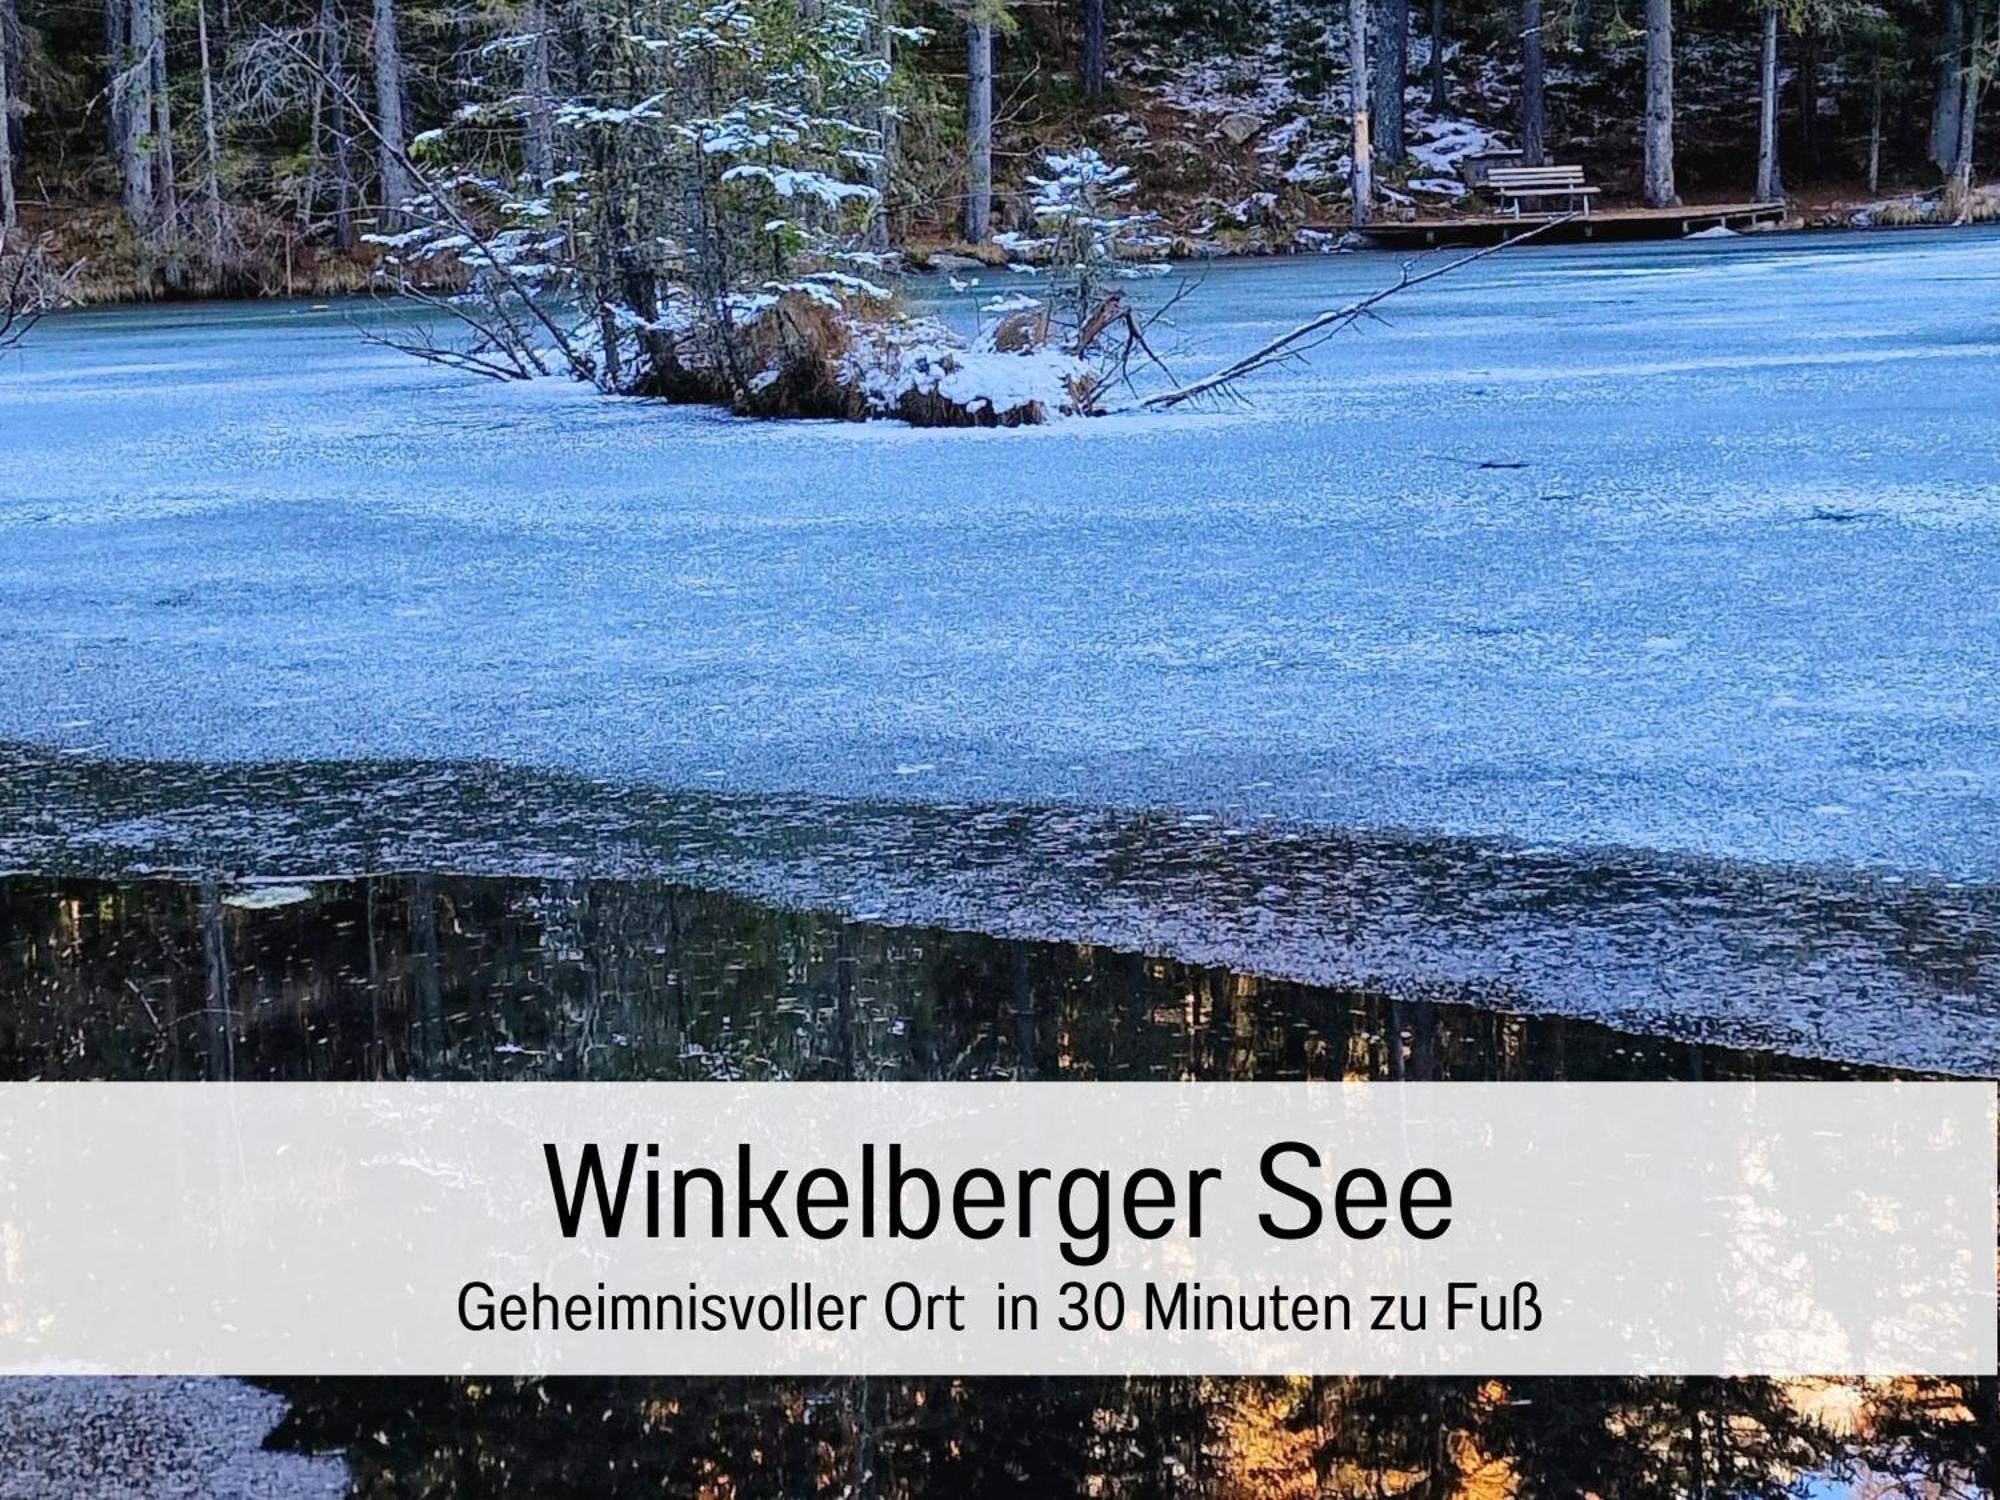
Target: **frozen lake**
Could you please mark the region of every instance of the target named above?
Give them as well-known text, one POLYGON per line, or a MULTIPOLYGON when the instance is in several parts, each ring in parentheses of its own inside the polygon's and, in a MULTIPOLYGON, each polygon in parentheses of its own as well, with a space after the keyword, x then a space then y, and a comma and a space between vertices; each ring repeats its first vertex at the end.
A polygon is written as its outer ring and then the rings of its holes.
MULTIPOLYGON (((344 308, 182 307, 66 315, 0 366, 0 874, 0 954, 26 955, 0 999, 13 1076, 514 1076, 584 994, 622 1026, 585 1075, 660 1077, 750 1043, 871 1067, 1168 1076, 1573 1077, 1842 1077, 1845 1063, 2000 1075, 2000 234, 1977 232, 1520 251, 1395 303, 1392 319, 1256 381, 1245 409, 1007 434, 756 425, 548 389, 473 384, 361 343, 344 308), (402 871, 219 908, 218 884, 81 880, 158 868, 286 876, 402 871), (1134 952, 1367 991, 1265 988, 1134 952), (151 999, 235 1025, 160 1036, 151 999), (661 878, 761 897, 780 911, 657 885, 661 878), (857 932, 792 910, 820 905, 885 924, 857 932), (242 1016, 199 987, 230 974, 242 1016), (1518 1022, 1495 1008, 1602 1022, 1518 1022)), ((1187 305, 1174 363, 1188 375, 1396 275, 1388 256, 1221 266, 1187 305)), ((626 1439, 593 1404, 583 1439, 536 1410, 425 1425, 404 1395, 357 1383, 290 1393, 320 1442, 371 1433, 370 1462, 418 1463, 450 1441, 598 1455, 626 1439)), ((79 1422, 69 1391, 19 1386, 11 1398, 45 1425, 79 1422)), ((1023 281, 994 272, 960 304, 1023 281)))
MULTIPOLYGON (((738 423, 698 412, 468 381, 360 342, 345 310, 235 305, 90 312, 54 320, 0 371, 0 740, 122 756, 222 760, 480 757, 683 787, 940 800, 1166 805, 1313 823, 1993 877, 2000 851, 2000 235, 1976 232, 1517 251, 1409 295, 1377 325, 1249 386, 1250 408, 998 434, 738 423)), ((1188 373, 1395 274, 1395 259, 1377 254, 1219 266, 1186 306, 1175 364, 1188 373)), ((969 297, 1029 283, 998 271, 969 297)))

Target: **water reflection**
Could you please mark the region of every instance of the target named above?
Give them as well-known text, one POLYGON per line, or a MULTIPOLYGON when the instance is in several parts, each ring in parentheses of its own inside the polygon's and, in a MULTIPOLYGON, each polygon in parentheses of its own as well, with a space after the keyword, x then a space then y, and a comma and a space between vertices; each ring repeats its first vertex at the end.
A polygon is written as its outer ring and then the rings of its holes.
POLYGON ((101 760, 0 745, 0 868, 118 876, 148 872, 453 870, 486 875, 660 879, 909 926, 933 925, 1100 945, 1303 981, 1559 1014, 1682 1040, 1981 1076, 2000 1073, 2000 888, 1868 872, 1727 864, 1632 851, 1533 850, 1461 840, 1220 821, 1209 816, 1062 806, 969 807, 679 792, 476 764, 198 766, 101 760))
POLYGON ((1930 1383, 1868 1389, 1749 1381, 1295 1379, 701 1381, 288 1382, 295 1409, 277 1438, 290 1444, 347 1446, 359 1496, 798 1497, 1130 1497, 1134 1500, 1527 1500, 1532 1497, 1614 1500, 1855 1495, 1927 1497, 1991 1494, 1995 1476, 1994 1382, 1930 1383))
MULTIPOLYGON (((482 1078, 1616 1079, 1856 1076, 1852 1066, 1625 1032, 1593 1023, 1284 982, 1107 949, 844 921, 669 884, 409 875, 263 887, 223 881, 0 878, 0 1075, 12 1078, 482 1078)), ((1857 1383, 1692 1380, 1325 1379, 295 1380, 276 1382, 293 1402, 276 1442, 345 1452, 362 1497, 876 1497, 923 1500, 1032 1495, 1250 1500, 1333 1497, 1605 1497, 1992 1494, 2000 1475, 2000 1394, 1993 1380, 1857 1383)))
POLYGON ((662 883, 509 880, 414 875, 272 887, 215 882, 0 879, 0 1068, 7 1077, 57 1079, 1080 1079, 1634 1079, 1883 1076, 1882 1070, 1627 1033, 1589 1022, 1290 983, 1096 947, 857 923, 662 883))

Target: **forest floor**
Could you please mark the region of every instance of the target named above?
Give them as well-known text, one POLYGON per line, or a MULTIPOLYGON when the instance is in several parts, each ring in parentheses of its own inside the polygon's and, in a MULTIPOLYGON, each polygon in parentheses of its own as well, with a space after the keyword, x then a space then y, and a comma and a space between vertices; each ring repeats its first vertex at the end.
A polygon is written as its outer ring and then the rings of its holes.
MULTIPOLYGON (((1042 153, 1085 141, 1135 172, 1141 208, 1155 212, 1174 255, 1188 258, 1324 250, 1332 238, 1321 227, 1348 221, 1349 130, 1344 27, 1318 4, 1278 0, 1265 41, 1255 48, 1217 46, 1203 36, 1117 38, 1110 94, 1094 105, 1057 86, 1020 104, 1002 144, 1016 180, 1042 153)), ((1429 38, 1412 36, 1406 127, 1409 154, 1399 162, 1376 161, 1379 218, 1433 218, 1492 211, 1461 180, 1465 157, 1518 142, 1519 62, 1490 38, 1446 40, 1444 109, 1431 108, 1429 38)), ((1794 209, 1789 228, 1864 228, 1921 222, 1934 213, 1938 174, 1926 164, 1911 165, 1901 126, 1885 141, 1877 190, 1867 188, 1868 127, 1852 117, 1859 92, 1829 73, 1822 78, 1820 120, 1811 140, 1804 139, 1797 78, 1781 69, 1781 157, 1794 209)), ((1609 208, 1641 202, 1643 37, 1624 33, 1583 47, 1551 39, 1547 73, 1550 158, 1581 165, 1609 208)), ((1758 51, 1752 35, 1701 29, 1679 40, 1676 183, 1689 204, 1749 201, 1756 173, 1758 51)), ((1032 229, 1028 194, 1005 189, 995 207, 1004 229, 1032 229)), ((951 244, 951 225, 918 224, 917 249, 986 254, 951 244)), ((1977 219, 2000 218, 2000 181, 1974 206, 1977 219)))
MULTIPOLYGON (((369 253, 330 254, 300 239, 236 276, 221 280, 195 272, 177 287, 166 288, 140 255, 117 210, 100 206, 28 205, 23 228, 30 238, 46 237, 56 264, 80 266, 72 298, 78 306, 99 306, 166 301, 349 297, 377 291, 369 253)), ((1247 168, 1234 181, 1245 190, 1218 214, 1212 194, 1180 199, 1156 194, 1151 199, 1168 227, 1167 255, 1182 260, 1325 253, 1341 247, 1316 214, 1345 212, 1308 193, 1262 186, 1247 168)), ((1949 227, 1931 217, 1931 197, 1919 189, 1869 196, 1863 182, 1816 184, 1788 197, 1792 212, 1783 231, 1949 227)), ((1014 257, 996 244, 972 245, 934 225, 912 234, 901 246, 908 267, 918 272, 974 262, 998 267, 1014 257)), ((2000 178, 1976 189, 1974 221, 2000 220, 2000 178)), ((1478 211, 1483 205, 1461 201, 1431 204, 1419 217, 1449 218, 1458 211, 1478 211)), ((1747 201, 1739 194, 1689 195, 1690 204, 1747 201)), ((1602 206, 1613 208, 1637 202, 1629 197, 1606 197, 1602 206)))

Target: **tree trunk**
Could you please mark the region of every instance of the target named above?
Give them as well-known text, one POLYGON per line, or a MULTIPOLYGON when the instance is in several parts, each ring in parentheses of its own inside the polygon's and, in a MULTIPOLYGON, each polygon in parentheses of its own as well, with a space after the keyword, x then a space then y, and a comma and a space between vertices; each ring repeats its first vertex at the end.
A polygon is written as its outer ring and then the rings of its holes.
POLYGON ((1095 100, 1103 95, 1106 85, 1106 0, 1085 0, 1080 83, 1086 99, 1095 100))
POLYGON ((205 156, 204 190, 208 220, 208 260, 211 271, 218 270, 222 263, 225 229, 219 182, 219 142, 215 110, 206 8, 206 0, 197 0, 196 14, 205 156))
MULTIPOLYGON (((325 163, 322 145, 325 137, 326 87, 323 75, 315 74, 310 82, 307 139, 307 163, 299 186, 297 206, 297 223, 301 232, 310 235, 321 188, 321 176, 325 163)), ((315 33, 313 44, 316 51, 323 51, 323 44, 315 33)))
POLYGON ((1930 128, 1928 154, 1930 161, 1941 171, 1949 171, 1955 159, 1963 97, 1965 27, 1964 0, 1941 0, 1939 30, 1933 67, 1934 99, 1930 128))
POLYGON ((1407 153, 1404 114, 1404 94, 1408 72, 1409 26, 1409 0, 1379 0, 1378 44, 1374 61, 1373 143, 1376 157, 1392 165, 1401 161, 1407 153))
POLYGON ((1986 45, 1986 9, 1981 0, 1972 0, 1972 30, 1962 91, 1958 136, 1953 159, 1949 197, 1955 223, 1963 225, 1971 222, 1973 172, 1977 117, 1981 98, 1986 45))
POLYGON ((1646 0, 1645 181, 1645 202, 1652 207, 1671 207, 1678 203, 1674 165, 1673 42, 1672 0, 1646 0))
POLYGON ((1546 161, 1546 109, 1542 33, 1543 23, 1542 0, 1521 0, 1519 16, 1521 31, 1521 145, 1523 166, 1542 166, 1546 161))
POLYGON ((129 12, 126 0, 103 0, 102 9, 105 59, 108 79, 107 136, 113 159, 122 165, 125 159, 127 132, 127 111, 118 80, 128 62, 129 30, 129 12))
MULTIPOLYGON (((152 36, 151 88, 153 103, 153 136, 155 203, 158 226, 174 238, 178 222, 177 170, 174 156, 171 101, 166 64, 167 40, 164 21, 157 8, 156 0, 140 0, 149 13, 152 36)), ((177 257, 168 256, 167 277, 170 286, 178 286, 180 268, 177 257)))
POLYGON ((975 20, 968 23, 967 42, 968 73, 967 88, 967 185, 963 226, 966 239, 974 244, 986 241, 990 233, 992 183, 992 49, 993 29, 990 21, 975 20))
POLYGON ((1430 110, 1435 115, 1442 115, 1448 111, 1448 96, 1445 73, 1445 0, 1430 0, 1429 34, 1430 38, 1430 110))
POLYGON ((1874 65, 1871 84, 1872 92, 1871 125, 1868 171, 1868 191, 1871 197, 1878 193, 1883 129, 1883 98, 1881 61, 1878 55, 1874 65))
POLYGON ((1778 154, 1778 64, 1779 12, 1775 0, 1768 0, 1764 9, 1759 94, 1759 144, 1755 197, 1758 202, 1777 202, 1783 197, 1778 154))
MULTIPOLYGON (((897 118, 890 104, 886 83, 874 115, 877 134, 877 163, 872 177, 878 198, 869 226, 869 243, 875 250, 887 250, 895 237, 891 216, 891 197, 898 144, 897 118)), ((877 0, 876 11, 877 17, 878 53, 885 75, 891 72, 894 63, 893 0, 877 0)))
POLYGON ((128 216, 142 234, 153 228, 155 214, 153 156, 150 147, 153 108, 152 93, 154 32, 151 0, 111 0, 124 12, 119 31, 123 45, 111 58, 111 94, 120 162, 122 199, 128 216))
POLYGON ((1817 175, 1822 165, 1822 124, 1820 116, 1820 37, 1814 25, 1808 18, 1798 73, 1801 116, 1801 137, 1808 174, 1817 175))
POLYGON ((1358 228, 1370 224, 1372 215, 1373 183, 1369 107, 1370 74, 1368 64, 1368 0, 1348 0, 1350 99, 1352 130, 1350 185, 1353 225, 1358 228))
POLYGON ((17 226, 18 218, 14 173, 12 133, 13 125, 13 95, 10 83, 10 50, 17 27, 12 0, 0 0, 0 239, 17 226))
POLYGON ((394 227, 400 220, 400 205, 412 194, 409 178, 402 159, 406 143, 404 117, 405 93, 403 69, 397 27, 396 0, 373 0, 374 37, 373 44, 381 199, 380 219, 385 227, 394 227))
POLYGON ((555 174, 554 162, 548 24, 543 0, 531 0, 525 21, 531 33, 526 56, 524 84, 524 163, 528 174, 537 189, 544 187, 555 174))
POLYGON ((354 247, 353 217, 352 124, 348 117, 349 92, 345 70, 345 37, 335 0, 321 0, 320 24, 321 66, 327 79, 329 99, 330 158, 333 182, 333 228, 336 247, 345 253, 354 247))

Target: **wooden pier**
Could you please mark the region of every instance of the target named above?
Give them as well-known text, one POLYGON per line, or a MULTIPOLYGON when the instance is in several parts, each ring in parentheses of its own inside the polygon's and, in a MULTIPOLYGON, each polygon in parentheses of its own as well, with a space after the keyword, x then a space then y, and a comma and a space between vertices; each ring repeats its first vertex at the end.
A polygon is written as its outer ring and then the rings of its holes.
MULTIPOLYGON (((1610 208, 1575 216, 1537 237, 1537 242, 1672 239, 1719 227, 1737 230, 1782 225, 1788 213, 1784 202, 1743 203, 1687 205, 1670 208, 1610 208)), ((1357 232, 1375 244, 1390 248, 1491 244, 1562 217, 1558 214, 1524 214, 1379 221, 1357 232)), ((1345 226, 1326 226, 1328 232, 1340 232, 1345 226)))

